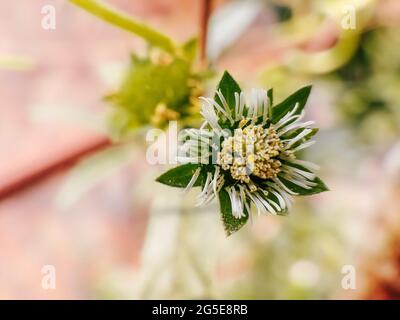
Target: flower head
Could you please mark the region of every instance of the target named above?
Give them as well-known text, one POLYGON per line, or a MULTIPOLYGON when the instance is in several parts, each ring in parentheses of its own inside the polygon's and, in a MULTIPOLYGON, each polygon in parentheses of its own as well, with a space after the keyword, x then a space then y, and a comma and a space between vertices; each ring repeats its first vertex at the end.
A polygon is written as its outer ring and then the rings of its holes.
POLYGON ((262 125, 251 125, 244 128, 235 129, 233 136, 227 138, 223 141, 221 150, 218 154, 218 164, 225 170, 229 170, 232 177, 241 182, 250 183, 250 176, 252 175, 264 179, 268 179, 276 177, 280 170, 281 162, 277 159, 282 148, 282 144, 274 128, 264 129, 262 125))
POLYGON ((237 230, 246 223, 253 205, 260 213, 284 214, 291 207, 293 196, 312 194, 328 190, 314 172, 319 167, 311 162, 298 159, 298 152, 314 144, 310 139, 318 130, 312 127, 313 121, 303 122, 304 113, 303 109, 311 87, 302 88, 277 106, 272 107, 272 91, 253 90, 250 99, 247 99, 237 84, 228 73, 225 73, 218 87, 214 98, 201 98, 203 102, 201 112, 205 120, 200 129, 189 129, 185 131, 178 159, 183 165, 170 171, 158 178, 160 182, 177 186, 174 182, 174 173, 177 169, 187 173, 187 183, 183 185, 188 190, 195 186, 201 186, 202 190, 198 197, 198 205, 203 205, 218 197, 225 229, 229 234, 237 230))

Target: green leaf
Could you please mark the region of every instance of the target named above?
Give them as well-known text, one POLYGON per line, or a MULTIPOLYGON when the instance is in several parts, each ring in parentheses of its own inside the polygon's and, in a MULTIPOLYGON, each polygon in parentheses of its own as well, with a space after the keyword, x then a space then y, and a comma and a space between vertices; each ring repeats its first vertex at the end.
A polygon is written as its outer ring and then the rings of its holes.
MULTIPOLYGON (((174 187, 185 188, 188 184, 192 178, 194 173, 201 166, 198 164, 194 164, 188 163, 171 169, 166 172, 157 178, 156 181, 166 185, 174 187)), ((201 186, 203 182, 203 176, 201 173, 194 186, 201 186)))
POLYGON ((133 33, 147 41, 151 45, 161 48, 170 53, 176 53, 178 50, 176 45, 170 37, 160 32, 141 22, 137 21, 133 18, 98 0, 69 0, 69 1, 103 20, 120 28, 133 33))
POLYGON ((300 89, 291 95, 272 109, 272 115, 271 119, 272 123, 277 123, 280 119, 294 108, 298 104, 297 111, 296 109, 296 114, 301 113, 306 103, 310 93, 312 86, 307 86, 300 89))
MULTIPOLYGON (((235 106, 235 97, 234 93, 236 92, 240 93, 241 89, 239 85, 227 71, 225 71, 217 87, 217 90, 220 90, 226 101, 231 110, 234 110, 235 106)), ((222 106, 222 102, 217 94, 215 94, 214 100, 222 106)))
POLYGON ((249 217, 249 213, 245 210, 245 216, 239 219, 235 218, 232 213, 231 201, 228 193, 223 189, 219 192, 219 196, 220 210, 221 216, 224 226, 225 231, 228 236, 232 234, 242 228, 246 223, 249 217))
POLYGON ((281 177, 278 178, 288 187, 288 188, 294 192, 295 192, 300 195, 310 195, 317 194, 322 192, 329 191, 329 189, 325 184, 320 178, 316 177, 312 182, 317 183, 317 185, 309 189, 306 189, 299 186, 281 177))
POLYGON ((267 95, 268 96, 270 105, 273 106, 273 88, 270 88, 269 90, 268 88, 267 95))

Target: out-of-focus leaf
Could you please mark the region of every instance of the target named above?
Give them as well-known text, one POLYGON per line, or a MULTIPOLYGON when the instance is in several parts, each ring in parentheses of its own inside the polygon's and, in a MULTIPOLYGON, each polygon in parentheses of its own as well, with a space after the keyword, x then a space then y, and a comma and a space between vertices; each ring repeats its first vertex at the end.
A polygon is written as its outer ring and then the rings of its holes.
POLYGON ((292 17, 293 13, 291 7, 289 6, 277 4, 272 2, 271 4, 270 4, 277 17, 280 22, 290 20, 292 17))
POLYGON ((182 47, 183 53, 186 58, 190 61, 193 61, 195 58, 197 54, 198 48, 198 38, 196 37, 194 37, 185 42, 182 47))
POLYGON ((56 204, 62 208, 67 208, 74 204, 78 199, 103 179, 112 174, 120 168, 133 160, 136 154, 136 151, 132 144, 124 144, 122 145, 116 145, 98 153, 83 160, 72 169, 67 176, 65 181, 57 195, 56 200, 56 204))
POLYGON ((334 71, 349 61, 355 52, 358 46, 360 37, 358 33, 349 31, 342 34, 334 47, 326 50, 310 54, 298 51, 294 52, 290 55, 288 55, 286 62, 286 66, 292 70, 299 73, 316 74, 322 74, 334 71))

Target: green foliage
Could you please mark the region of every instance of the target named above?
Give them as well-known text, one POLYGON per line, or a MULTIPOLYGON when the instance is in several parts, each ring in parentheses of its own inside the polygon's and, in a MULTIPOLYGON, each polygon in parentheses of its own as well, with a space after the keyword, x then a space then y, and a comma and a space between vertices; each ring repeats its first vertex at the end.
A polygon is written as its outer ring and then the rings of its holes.
POLYGON ((191 62, 195 60, 198 50, 198 39, 197 37, 193 37, 187 41, 182 45, 182 49, 184 57, 189 61, 191 61, 191 62))
MULTIPOLYGON (((157 178, 156 181, 166 185, 174 187, 185 188, 188 184, 193 176, 196 170, 200 167, 199 164, 193 164, 189 163, 187 164, 181 165, 169 170, 157 178)), ((200 174, 194 186, 201 186, 204 181, 202 173, 200 174)))
POLYGON ((274 99, 273 96, 273 88, 271 88, 267 91, 267 95, 269 99, 269 102, 270 106, 273 106, 274 99))
POLYGON ((271 119, 272 123, 278 122, 284 115, 293 110, 297 103, 298 106, 295 113, 300 114, 302 110, 303 110, 309 96, 311 90, 311 86, 307 86, 300 89, 291 95, 283 101, 277 105, 273 107, 272 112, 272 117, 271 119))
POLYGON ((279 179, 284 183, 286 187, 295 192, 299 195, 311 195, 316 194, 330 190, 328 188, 321 179, 317 177, 312 181, 317 184, 317 185, 309 189, 306 189, 299 186, 281 177, 279 179))
POLYGON ((389 140, 393 141, 397 140, 400 123, 400 114, 398 106, 400 95, 398 90, 400 82, 400 54, 393 48, 399 48, 400 40, 399 32, 394 28, 382 28, 368 31, 363 34, 358 50, 349 62, 332 75, 333 87, 339 88, 334 95, 334 103, 338 108, 342 119, 357 138, 371 145, 371 143, 378 145, 389 140))
MULTIPOLYGON (((229 107, 233 110, 234 110, 235 106, 235 92, 240 93, 241 89, 239 85, 227 71, 225 71, 218 85, 217 86, 217 90, 220 90, 226 101, 229 107)), ((218 104, 222 105, 222 103, 218 95, 216 94, 214 98, 214 99, 218 104)))
MULTIPOLYGON (((302 188, 295 184, 280 176, 280 180, 284 183, 284 185, 294 192, 295 192, 299 195, 311 195, 327 191, 329 191, 329 189, 325 184, 320 178, 316 177, 312 182, 316 183, 316 185, 309 189, 302 188)), ((293 163, 289 161, 283 161, 284 164, 302 170, 302 171, 311 172, 311 171, 304 167, 298 164, 293 163)))
POLYGON ((220 212, 225 231, 228 236, 232 234, 242 228, 246 223, 249 217, 249 213, 245 210, 245 216, 239 219, 235 218, 232 213, 231 201, 229 195, 223 188, 219 193, 220 212))
POLYGON ((293 15, 292 9, 290 6, 280 5, 273 2, 269 4, 270 5, 274 12, 280 22, 287 21, 291 19, 293 15))

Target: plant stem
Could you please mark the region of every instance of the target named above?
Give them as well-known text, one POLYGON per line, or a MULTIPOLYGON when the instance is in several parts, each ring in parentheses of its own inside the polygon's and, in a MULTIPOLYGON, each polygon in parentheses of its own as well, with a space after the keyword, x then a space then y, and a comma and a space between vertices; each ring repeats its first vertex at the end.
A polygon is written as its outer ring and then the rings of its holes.
POLYGON ((207 39, 208 26, 208 22, 211 12, 211 0, 201 0, 201 4, 200 23, 200 31, 199 29, 200 37, 200 54, 199 52, 200 66, 202 68, 206 68, 207 66, 207 53, 206 49, 207 39))
POLYGON ((131 17, 106 4, 101 1, 95 0, 68 0, 72 3, 80 7, 101 19, 120 28, 133 33, 142 38, 151 44, 160 48, 161 48, 170 53, 177 54, 178 50, 178 47, 171 38, 143 23, 137 21, 131 17))
POLYGON ((100 138, 90 142, 84 142, 75 148, 44 163, 39 163, 26 172, 22 169, 22 174, 15 177, 9 181, 6 181, 0 184, 0 200, 5 198, 28 187, 41 180, 60 169, 65 168, 74 163, 78 160, 91 153, 104 148, 110 145, 110 141, 104 137, 100 137, 100 138))

